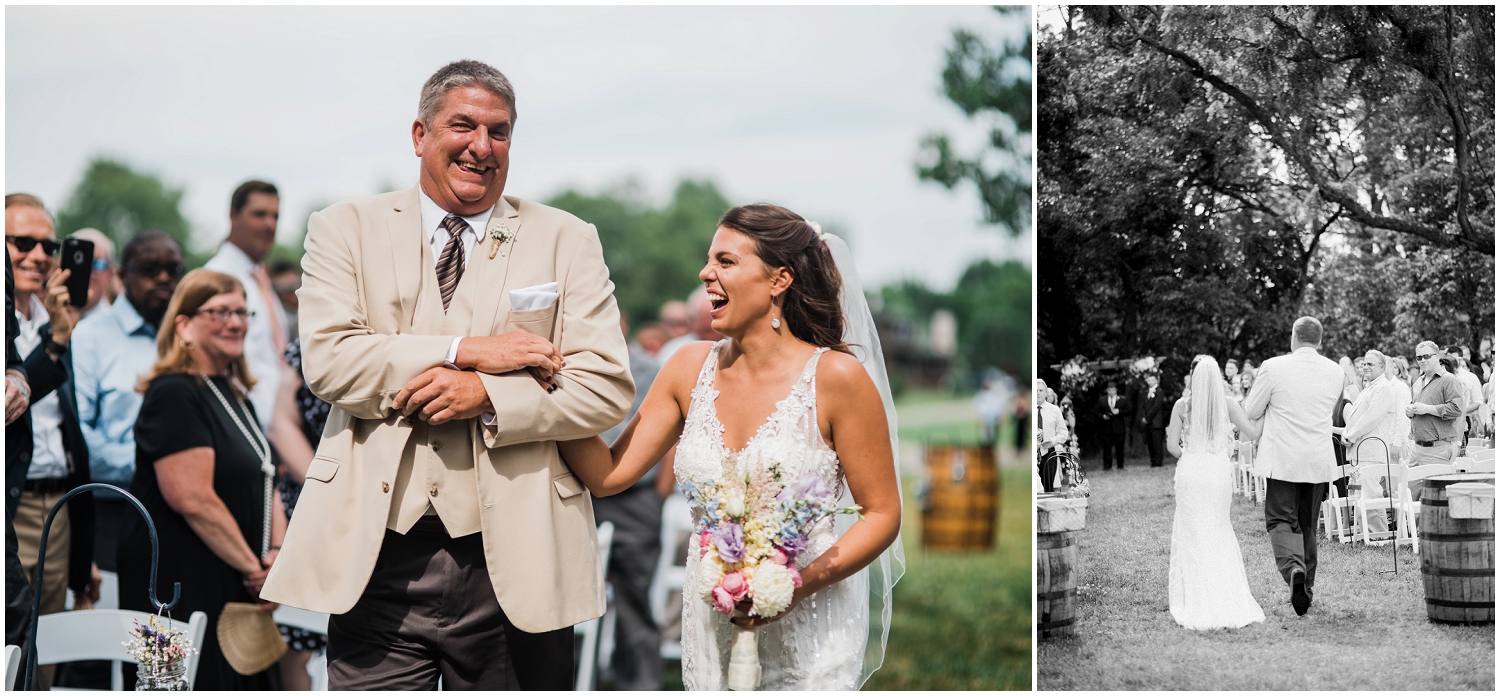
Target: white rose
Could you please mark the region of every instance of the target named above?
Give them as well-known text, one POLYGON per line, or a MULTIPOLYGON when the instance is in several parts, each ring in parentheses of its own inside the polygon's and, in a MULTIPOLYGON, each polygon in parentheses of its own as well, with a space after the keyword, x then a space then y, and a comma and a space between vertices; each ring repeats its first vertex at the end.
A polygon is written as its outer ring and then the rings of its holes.
POLYGON ((745 513, 745 502, 743 496, 735 495, 730 497, 726 500, 725 507, 726 512, 732 517, 739 518, 745 513))
POLYGON ((751 615, 770 617, 778 615, 790 605, 795 589, 794 583, 789 570, 782 566, 770 563, 762 563, 756 566, 755 572, 749 581, 752 603, 751 615))
POLYGON ((711 592, 718 584, 724 573, 716 553, 711 553, 700 562, 698 569, 698 585, 699 595, 711 603, 711 592))

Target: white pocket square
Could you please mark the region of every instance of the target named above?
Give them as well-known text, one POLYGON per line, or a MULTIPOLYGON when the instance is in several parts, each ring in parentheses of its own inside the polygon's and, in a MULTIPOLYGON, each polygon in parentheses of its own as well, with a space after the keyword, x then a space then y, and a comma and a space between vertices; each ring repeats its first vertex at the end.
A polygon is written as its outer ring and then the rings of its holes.
POLYGON ((510 295, 512 311, 522 311, 545 308, 557 300, 558 296, 558 285, 556 281, 511 291, 510 295))

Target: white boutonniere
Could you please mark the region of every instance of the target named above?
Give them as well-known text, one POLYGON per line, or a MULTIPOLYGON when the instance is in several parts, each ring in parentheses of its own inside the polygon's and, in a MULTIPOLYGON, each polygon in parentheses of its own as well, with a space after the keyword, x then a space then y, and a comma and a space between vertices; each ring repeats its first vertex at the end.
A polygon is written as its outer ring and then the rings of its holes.
POLYGON ((493 259, 503 244, 513 239, 514 235, 504 223, 500 223, 489 231, 492 242, 490 248, 489 258, 493 259))

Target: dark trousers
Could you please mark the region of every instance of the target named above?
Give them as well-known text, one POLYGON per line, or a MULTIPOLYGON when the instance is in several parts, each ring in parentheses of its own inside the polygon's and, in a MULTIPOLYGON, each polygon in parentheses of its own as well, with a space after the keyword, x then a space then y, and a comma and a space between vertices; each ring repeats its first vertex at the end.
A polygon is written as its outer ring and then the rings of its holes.
POLYGON ((1123 431, 1118 433, 1105 431, 1102 438, 1103 460, 1103 468, 1107 470, 1111 467, 1110 453, 1112 449, 1115 455, 1115 463, 1120 469, 1124 469, 1124 452, 1126 435, 1123 431))
POLYGON ((127 523, 139 517, 139 512, 123 498, 109 494, 96 492, 94 496, 95 506, 95 560, 101 571, 118 572, 117 555, 123 530, 127 528, 127 523))
POLYGON ((1165 438, 1165 428, 1148 428, 1146 432, 1146 441, 1149 453, 1150 463, 1151 467, 1159 467, 1164 465, 1165 438))
POLYGON ((1290 582, 1292 570, 1301 568, 1306 574, 1306 585, 1309 589, 1314 585, 1317 562, 1317 524, 1320 505, 1326 496, 1328 483, 1297 483, 1268 478, 1266 484, 1265 519, 1278 569, 1285 581, 1290 582))
POLYGON ((21 657, 15 685, 16 690, 22 689, 29 671, 35 681, 35 665, 30 663, 28 639, 33 607, 33 597, 30 590, 30 582, 18 556, 18 545, 12 522, 7 516, 5 529, 5 644, 21 646, 21 657))
POLYGON ((1054 481, 1056 477, 1060 456, 1054 451, 1050 450, 1041 454, 1038 463, 1038 471, 1043 487, 1044 492, 1052 492, 1055 490, 1054 481))
POLYGON ((488 574, 480 533, 450 538, 436 516, 423 518, 405 535, 387 530, 372 576, 361 598, 348 613, 330 616, 327 653, 330 690, 434 690, 440 677, 444 690, 571 690, 574 680, 574 640, 572 627, 536 634, 522 632, 510 622, 499 605, 488 574))
POLYGON ((616 690, 660 691, 662 687, 661 630, 650 610, 649 589, 661 551, 660 535, 663 500, 652 485, 638 485, 616 495, 594 500, 596 520, 613 522, 615 529, 606 578, 613 589, 613 606, 616 617, 613 654, 611 663, 612 681, 616 690))

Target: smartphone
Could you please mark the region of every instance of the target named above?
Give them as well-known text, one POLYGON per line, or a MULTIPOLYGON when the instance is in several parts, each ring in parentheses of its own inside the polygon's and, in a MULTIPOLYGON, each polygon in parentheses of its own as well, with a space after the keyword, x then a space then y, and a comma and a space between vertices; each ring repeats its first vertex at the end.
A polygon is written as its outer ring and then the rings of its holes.
POLYGON ((69 236, 63 242, 61 253, 61 268, 72 272, 65 284, 70 296, 70 304, 76 307, 82 307, 87 304, 95 244, 90 241, 69 236))

